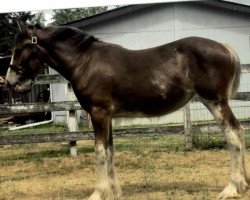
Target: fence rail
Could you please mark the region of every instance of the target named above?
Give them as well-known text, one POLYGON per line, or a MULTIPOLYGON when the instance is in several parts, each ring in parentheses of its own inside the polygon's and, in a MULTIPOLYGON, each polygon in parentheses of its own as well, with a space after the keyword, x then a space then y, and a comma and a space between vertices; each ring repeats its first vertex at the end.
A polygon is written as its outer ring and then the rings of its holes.
POLYGON ((32 104, 28 103, 22 104, 10 104, 0 105, 0 111, 1 115, 8 115, 19 114, 28 113, 41 112, 60 111, 79 110, 81 110, 82 109, 78 101, 61 101, 63 102, 58 102, 42 103, 38 103, 32 104))
POLYGON ((59 74, 50 74, 48 75, 39 75, 36 79, 34 84, 38 85, 49 84, 67 83, 69 82, 63 77, 59 74))

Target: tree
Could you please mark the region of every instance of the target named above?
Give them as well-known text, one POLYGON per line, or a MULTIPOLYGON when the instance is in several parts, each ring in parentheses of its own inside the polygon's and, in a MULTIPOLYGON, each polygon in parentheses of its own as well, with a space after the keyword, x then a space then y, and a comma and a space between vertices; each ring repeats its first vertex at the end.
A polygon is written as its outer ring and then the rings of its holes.
POLYGON ((45 26, 45 21, 46 21, 44 12, 42 11, 40 12, 35 13, 33 18, 32 19, 32 24, 40 24, 41 26, 45 26))
POLYGON ((17 20, 18 20, 24 23, 31 22, 32 19, 34 15, 31 14, 31 12, 21 12, 17 13, 4 13, 0 14, 0 53, 10 53, 12 46, 14 38, 18 30, 17 20))
POLYGON ((67 9, 57 10, 53 10, 52 19, 53 17, 54 22, 51 23, 51 25, 61 25, 69 22, 74 21, 97 14, 103 12, 107 10, 107 7, 93 7, 91 8, 85 8, 67 9))

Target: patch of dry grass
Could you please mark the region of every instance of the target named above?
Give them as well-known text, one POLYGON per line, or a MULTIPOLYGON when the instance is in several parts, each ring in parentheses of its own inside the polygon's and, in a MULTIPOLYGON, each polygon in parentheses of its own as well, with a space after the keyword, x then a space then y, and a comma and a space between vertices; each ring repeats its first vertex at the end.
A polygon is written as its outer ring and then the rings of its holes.
MULTIPOLYGON (((228 182, 229 174, 229 159, 227 150, 206 150, 204 151, 196 150, 189 152, 183 151, 183 139, 179 136, 152 136, 154 137, 136 138, 123 138, 115 139, 116 149, 116 166, 119 178, 123 191, 123 195, 122 200, 213 200, 228 182)), ((60 144, 54 143, 8 146, 0 149, 1 153, 0 158, 0 200, 19 199, 43 200, 62 199, 86 199, 92 193, 95 180, 95 159, 93 141, 78 141, 79 155, 75 158, 68 156, 68 149, 63 148, 60 144)), ((247 169, 250 169, 250 152, 248 149, 247 154, 247 169)), ((250 194, 249 190, 244 199, 249 199, 250 194)))

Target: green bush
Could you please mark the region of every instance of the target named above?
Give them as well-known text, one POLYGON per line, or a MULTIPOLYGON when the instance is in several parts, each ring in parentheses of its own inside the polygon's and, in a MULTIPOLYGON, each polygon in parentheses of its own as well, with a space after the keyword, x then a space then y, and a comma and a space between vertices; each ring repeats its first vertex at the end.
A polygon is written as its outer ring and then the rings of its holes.
POLYGON ((210 149, 222 149, 226 147, 227 146, 225 141, 223 137, 221 135, 214 133, 201 133, 203 132, 198 133, 196 132, 193 136, 193 144, 194 148, 205 150, 210 149))
MULTIPOLYGON (((210 133, 194 132, 193 137, 193 144, 194 148, 205 150, 212 149, 222 149, 227 147, 227 144, 225 140, 221 134, 219 133, 210 133)), ((245 131, 245 142, 246 148, 250 148, 250 131, 245 131)))

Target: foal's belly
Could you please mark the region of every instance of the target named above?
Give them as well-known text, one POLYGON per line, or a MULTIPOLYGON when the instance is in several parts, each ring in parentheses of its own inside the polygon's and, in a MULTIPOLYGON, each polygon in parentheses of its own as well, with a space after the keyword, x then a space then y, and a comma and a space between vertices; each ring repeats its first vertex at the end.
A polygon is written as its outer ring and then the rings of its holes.
POLYGON ((165 115, 175 111, 181 108, 182 107, 193 97, 194 93, 186 91, 180 88, 175 88, 175 90, 173 90, 164 94, 155 95, 152 91, 152 95, 148 94, 144 96, 140 95, 135 95, 132 97, 124 97, 121 101, 121 98, 116 109, 115 116, 134 117, 149 117, 165 115))

